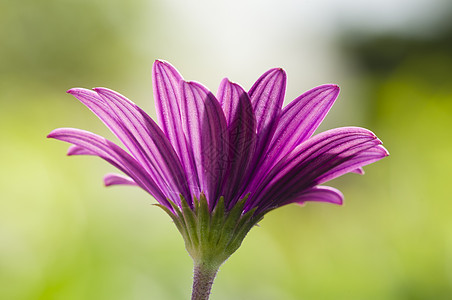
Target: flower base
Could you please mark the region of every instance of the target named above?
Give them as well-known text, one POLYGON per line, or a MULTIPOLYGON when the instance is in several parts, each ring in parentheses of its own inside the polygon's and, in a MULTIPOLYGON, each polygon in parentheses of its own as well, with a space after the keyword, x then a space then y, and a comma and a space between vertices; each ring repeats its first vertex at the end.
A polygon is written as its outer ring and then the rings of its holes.
POLYGON ((244 238, 254 225, 263 218, 263 214, 255 215, 255 208, 243 214, 243 209, 248 195, 239 201, 230 211, 225 211, 224 198, 221 197, 215 207, 211 211, 205 195, 202 192, 198 200, 195 196, 193 206, 194 207, 190 207, 185 198, 181 196, 180 207, 168 199, 172 206, 172 210, 163 205, 155 204, 162 208, 173 220, 176 226, 184 238, 186 248, 194 262, 194 277, 192 299, 201 300, 208 299, 213 281, 219 268, 240 246, 244 238))

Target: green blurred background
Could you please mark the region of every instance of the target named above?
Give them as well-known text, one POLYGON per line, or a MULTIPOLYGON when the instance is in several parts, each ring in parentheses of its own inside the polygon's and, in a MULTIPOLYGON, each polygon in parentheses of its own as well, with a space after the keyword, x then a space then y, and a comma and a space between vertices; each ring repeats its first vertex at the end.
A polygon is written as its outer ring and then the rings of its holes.
POLYGON ((59 299, 189 299, 192 264, 177 230, 163 211, 152 205, 155 201, 140 189, 129 187, 103 188, 102 175, 114 169, 99 159, 88 157, 65 157, 67 144, 44 138, 53 129, 59 127, 77 127, 112 137, 95 116, 65 92, 68 88, 106 86, 126 95, 154 116, 151 83, 151 65, 156 58, 168 60, 178 68, 185 78, 202 82, 215 92, 221 79, 226 76, 248 88, 259 75, 271 67, 282 66, 288 73, 287 102, 311 87, 331 82, 341 85, 341 95, 320 130, 350 125, 369 127, 383 140, 392 156, 366 168, 366 176, 347 175, 330 183, 344 192, 347 202, 341 207, 325 204, 291 205, 270 213, 248 236, 242 246, 221 269, 213 289, 212 299, 452 299, 452 197, 450 192, 452 160, 452 4, 446 0, 321 1, 206 1, 175 1, 2 0, 0 8, 0 300, 59 299))

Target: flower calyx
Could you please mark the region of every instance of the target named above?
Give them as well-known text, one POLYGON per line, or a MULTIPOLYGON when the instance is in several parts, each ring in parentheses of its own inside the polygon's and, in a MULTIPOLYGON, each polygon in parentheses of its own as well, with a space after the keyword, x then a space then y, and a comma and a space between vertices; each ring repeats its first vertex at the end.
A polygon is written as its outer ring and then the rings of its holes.
POLYGON ((155 204, 160 207, 171 217, 184 239, 186 248, 196 265, 203 265, 212 269, 216 269, 239 248, 246 235, 255 224, 263 218, 263 214, 255 215, 256 207, 246 212, 243 211, 248 195, 241 199, 229 210, 225 209, 224 196, 220 198, 213 210, 210 210, 208 202, 204 193, 200 193, 199 199, 194 197, 193 207, 190 207, 185 198, 181 194, 180 199, 180 207, 168 199, 172 207, 172 211, 163 205, 155 204))

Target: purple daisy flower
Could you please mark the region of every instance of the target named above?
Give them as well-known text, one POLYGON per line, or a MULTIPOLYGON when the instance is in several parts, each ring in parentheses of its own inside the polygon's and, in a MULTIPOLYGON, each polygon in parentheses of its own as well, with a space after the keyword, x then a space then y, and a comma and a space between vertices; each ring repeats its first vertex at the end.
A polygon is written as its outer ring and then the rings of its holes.
POLYGON ((357 127, 337 128, 312 136, 340 93, 337 85, 322 85, 306 92, 282 109, 286 83, 286 73, 280 68, 270 69, 260 77, 247 93, 241 86, 224 79, 221 83, 216 97, 200 83, 185 81, 175 68, 165 61, 156 61, 153 68, 153 87, 159 126, 134 103, 118 93, 105 88, 85 89, 75 88, 68 91, 98 116, 122 142, 127 150, 94 133, 72 128, 60 128, 51 132, 48 137, 72 143, 67 155, 95 155, 107 161, 125 174, 107 174, 104 179, 105 185, 136 185, 148 192, 171 217, 184 238, 186 247, 196 264, 192 299, 207 299, 213 280, 220 265, 237 249, 248 232, 268 212, 283 205, 316 201, 342 204, 343 196, 339 190, 321 184, 349 172, 363 173, 362 167, 389 155, 380 140, 369 130, 357 127))

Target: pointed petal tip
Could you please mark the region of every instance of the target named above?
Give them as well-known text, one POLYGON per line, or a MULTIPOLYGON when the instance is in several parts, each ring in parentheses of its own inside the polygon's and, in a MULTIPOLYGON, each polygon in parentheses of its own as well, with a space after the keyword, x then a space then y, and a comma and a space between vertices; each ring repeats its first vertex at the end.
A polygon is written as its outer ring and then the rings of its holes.
MULTIPOLYGON (((121 94, 115 91, 108 88, 102 87, 94 87, 96 88, 92 88, 92 92, 93 91, 98 94, 101 95, 107 96, 108 94, 112 94, 118 96, 122 96, 121 94)), ((98 99, 102 100, 102 98, 100 98, 98 99)))
POLYGON ((364 175, 365 173, 364 169, 361 167, 358 168, 350 172, 352 172, 360 175, 364 175))
POLYGON ((110 174, 106 174, 103 179, 104 186, 107 187, 114 185, 113 181, 110 178, 110 174))
POLYGON ((336 84, 331 84, 329 85, 331 89, 335 94, 335 98, 336 97, 339 95, 340 91, 340 87, 336 84))
POLYGON ((341 206, 344 204, 344 197, 341 193, 342 197, 337 199, 335 199, 334 201, 330 201, 326 203, 333 204, 341 206))
POLYGON ((336 84, 330 83, 328 84, 323 84, 313 88, 311 90, 323 89, 327 90, 338 91, 336 92, 340 91, 340 87, 336 84))
POLYGON ((72 95, 76 95, 79 94, 87 89, 81 88, 72 88, 68 90, 65 92, 72 95))
POLYGON ((349 128, 353 130, 354 129, 361 129, 365 131, 367 135, 368 135, 374 139, 380 144, 382 144, 381 140, 380 140, 374 132, 366 128, 362 127, 355 126, 351 126, 349 127, 343 127, 345 128, 349 128))
POLYGON ((259 82, 259 79, 262 79, 269 76, 276 76, 276 77, 280 76, 284 79, 287 77, 284 69, 280 67, 276 67, 278 68, 272 68, 267 71, 262 75, 261 76, 258 80, 259 82))
POLYGON ((382 151, 383 149, 383 153, 384 157, 386 157, 390 155, 389 151, 383 146, 380 144, 379 147, 382 151))
POLYGON ((46 137, 47 138, 54 138, 55 136, 55 132, 58 130, 56 129, 52 130, 46 137))
POLYGON ((231 84, 234 83, 230 81, 228 77, 224 77, 226 78, 223 78, 220 84, 224 84, 229 83, 227 84, 231 84))
POLYGON ((115 185, 130 185, 135 186, 137 185, 135 181, 131 178, 127 176, 119 174, 111 173, 109 173, 105 175, 103 179, 104 185, 105 186, 107 187, 115 185))
POLYGON ((109 91, 109 89, 102 87, 96 87, 91 89, 97 93, 101 93, 107 91, 109 91))
POLYGON ((153 71, 155 72, 157 68, 167 67, 176 71, 177 71, 175 67, 169 62, 165 60, 161 59, 156 59, 154 62, 153 67, 153 71))
POLYGON ((286 76, 286 73, 284 69, 280 67, 275 68, 271 69, 270 68, 269 73, 278 73, 278 75, 286 76))
POLYGON ((208 93, 210 93, 210 90, 205 86, 201 83, 196 81, 190 81, 184 80, 182 79, 179 84, 183 87, 186 86, 190 87, 191 88, 197 88, 202 90, 208 93))
POLYGON ((232 81, 227 77, 225 77, 225 79, 224 77, 220 83, 220 87, 226 85, 228 85, 240 88, 241 89, 244 91, 244 88, 238 83, 232 81))
POLYGON ((84 155, 91 155, 96 156, 96 153, 90 151, 85 148, 81 147, 77 145, 71 145, 68 149, 66 154, 67 156, 84 155))
POLYGON ((160 66, 165 64, 165 61, 158 59, 157 58, 154 62, 153 67, 153 71, 157 70, 155 69, 159 67, 160 67, 160 66))
POLYGON ((80 149, 75 145, 71 145, 68 149, 66 154, 67 156, 71 156, 76 155, 77 149, 80 149))
POLYGON ((313 201, 314 202, 322 202, 334 204, 339 205, 343 205, 344 196, 341 191, 335 188, 328 186, 317 186, 308 190, 304 193, 301 196, 295 203, 303 205, 307 202, 313 201))
POLYGON ((154 61, 154 65, 163 64, 169 64, 169 62, 165 60, 161 59, 157 59, 154 61))

